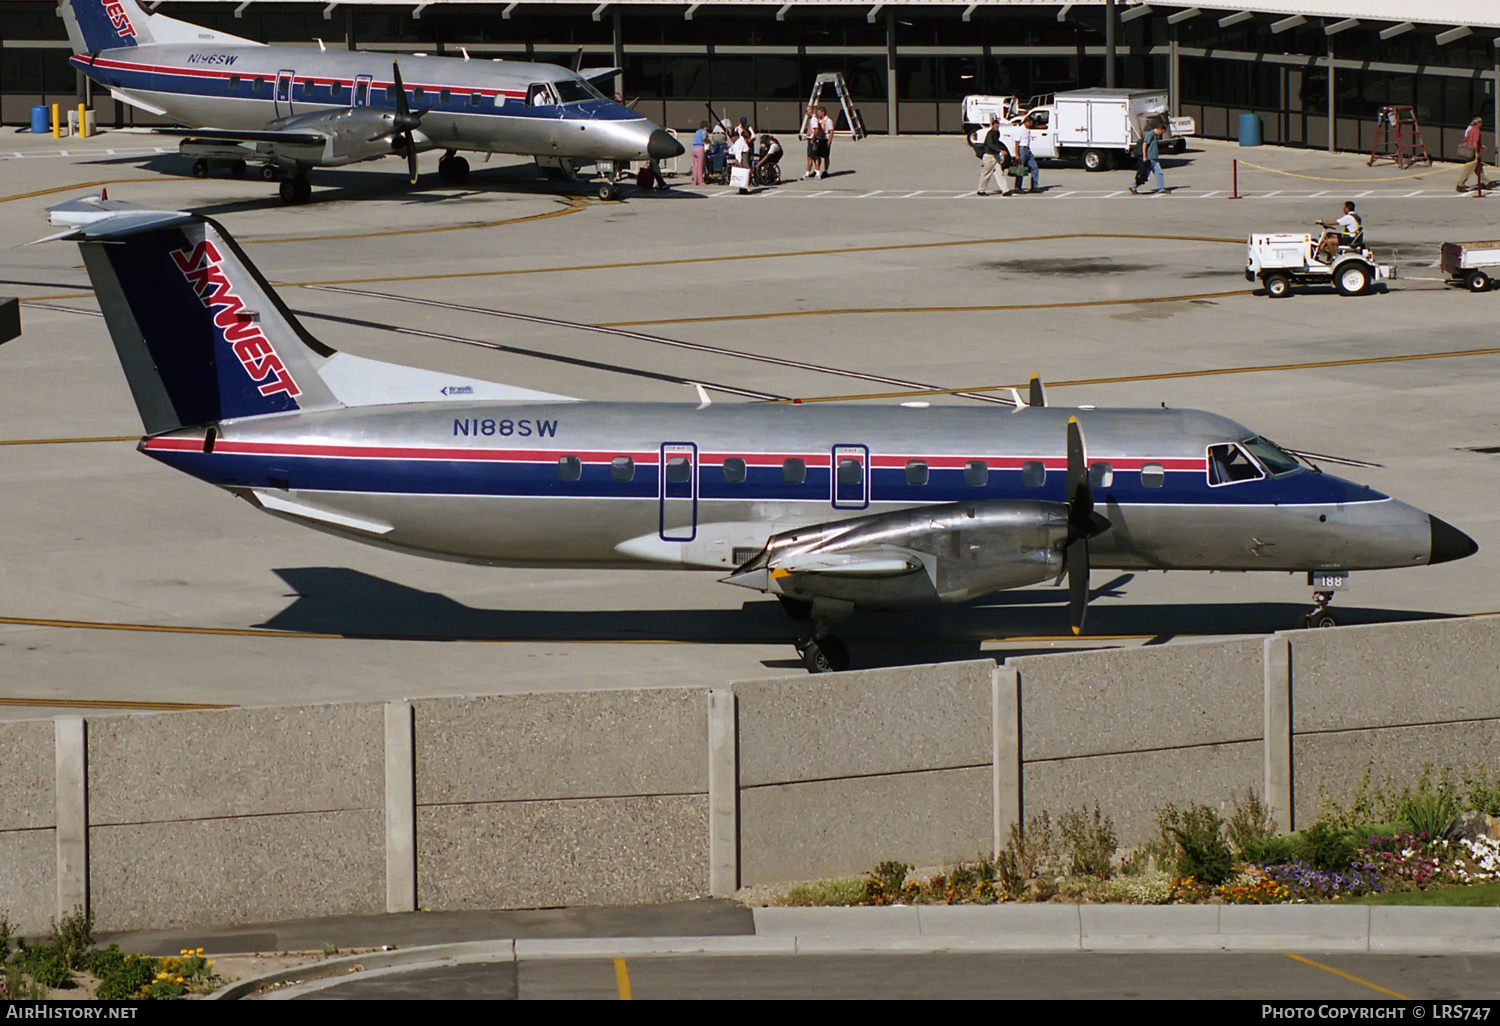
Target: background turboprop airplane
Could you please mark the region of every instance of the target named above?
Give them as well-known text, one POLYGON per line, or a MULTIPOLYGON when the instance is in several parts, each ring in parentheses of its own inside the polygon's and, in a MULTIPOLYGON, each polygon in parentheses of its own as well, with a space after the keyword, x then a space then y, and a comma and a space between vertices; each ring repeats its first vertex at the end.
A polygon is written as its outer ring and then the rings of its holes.
MULTIPOLYGON (((1072 627, 1083 628, 1091 563, 1104 568, 1340 572, 1438 563, 1471 555, 1478 547, 1461 530, 1387 495, 1320 472, 1231 420, 1190 409, 1048 409, 1035 401, 1014 410, 820 405, 591 402, 402 367, 335 352, 307 333, 220 225, 202 216, 85 199, 53 207, 53 223, 75 226, 54 237, 76 239, 145 427, 140 451, 277 515, 324 531, 425 556, 502 566, 700 569, 728 573, 724 581, 775 595, 793 616, 813 621, 799 648, 810 670, 844 669, 849 654, 827 625, 860 609, 897 609, 956 602, 1068 575, 1072 627)), ((1306 624, 1332 626, 1325 591, 1306 624)))
POLYGON ((246 162, 261 162, 267 180, 281 179, 281 198, 292 203, 309 199, 308 168, 344 165, 398 153, 406 154, 411 183, 417 182, 417 151, 443 148, 438 174, 448 183, 462 182, 470 169, 460 150, 533 156, 551 177, 572 176, 574 166, 593 162, 601 173, 600 198, 617 199, 614 165, 630 161, 658 161, 682 154, 683 145, 654 122, 597 92, 587 76, 555 65, 418 56, 404 58, 405 72, 380 54, 270 46, 143 11, 135 0, 63 0, 60 6, 79 69, 121 101, 189 127, 159 131, 184 137, 179 151, 194 159, 194 175, 205 176, 213 160, 243 171, 246 162))

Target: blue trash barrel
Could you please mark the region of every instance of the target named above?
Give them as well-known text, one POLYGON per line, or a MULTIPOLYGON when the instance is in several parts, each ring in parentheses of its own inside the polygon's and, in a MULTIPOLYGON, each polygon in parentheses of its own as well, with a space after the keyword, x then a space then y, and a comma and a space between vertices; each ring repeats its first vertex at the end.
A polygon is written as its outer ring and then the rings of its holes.
POLYGON ((50 132, 50 116, 48 107, 44 105, 31 106, 31 133, 36 134, 45 134, 50 132))
POLYGON ((1239 145, 1243 147, 1252 146, 1258 146, 1262 144, 1262 123, 1259 115, 1254 113, 1242 113, 1239 117, 1239 130, 1238 135, 1239 145))

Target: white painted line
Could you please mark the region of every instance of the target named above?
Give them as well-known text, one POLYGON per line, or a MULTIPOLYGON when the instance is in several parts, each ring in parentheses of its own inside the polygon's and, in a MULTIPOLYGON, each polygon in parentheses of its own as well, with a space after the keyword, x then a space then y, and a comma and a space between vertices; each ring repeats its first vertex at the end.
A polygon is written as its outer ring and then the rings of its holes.
POLYGON ((1269 198, 1281 195, 1281 190, 1269 192, 1264 194, 1263 198, 1269 198))
POLYGON ((1104 194, 1101 198, 1108 199, 1113 198, 1127 194, 1127 190, 1122 190, 1104 194))
POLYGON ((880 195, 883 190, 875 190, 853 198, 862 199, 868 199, 880 195))
POLYGON ((824 196, 830 194, 833 190, 823 190, 804 195, 803 198, 814 198, 824 196))
POLYGON ((914 198, 922 195, 924 190, 919 190, 903 195, 905 196, 897 197, 903 199, 910 198, 914 198))
POLYGON ((1363 198, 1372 195, 1372 191, 1367 191, 1356 194, 1358 198, 1363 198))
POLYGON ((1318 198, 1327 195, 1327 191, 1325 190, 1310 194, 1309 198, 1318 198))
POLYGON ((1061 199, 1075 194, 1075 191, 1065 191, 1054 196, 1048 197, 1054 199, 1061 199))
POLYGON ((1224 190, 1214 190, 1203 194, 1199 198, 1210 198, 1221 194, 1224 190))

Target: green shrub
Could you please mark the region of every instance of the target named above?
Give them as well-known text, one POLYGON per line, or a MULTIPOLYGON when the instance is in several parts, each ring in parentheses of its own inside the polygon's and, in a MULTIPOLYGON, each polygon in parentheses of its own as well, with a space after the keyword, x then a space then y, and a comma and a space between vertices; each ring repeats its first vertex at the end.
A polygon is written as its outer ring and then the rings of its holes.
POLYGON ((1253 789, 1247 789, 1243 799, 1237 797, 1233 799, 1234 809, 1227 823, 1229 839, 1235 851, 1246 857, 1247 846, 1271 837, 1275 834, 1269 807, 1262 802, 1259 795, 1253 789))
POLYGON ((1234 858, 1229 846, 1222 836, 1223 821, 1215 810, 1205 804, 1198 804, 1181 811, 1178 817, 1178 824, 1167 828, 1178 847, 1177 872, 1181 878, 1192 878, 1206 884, 1217 885, 1227 881, 1233 873, 1234 858))
POLYGON ((86 912, 80 907, 61 921, 52 920, 53 945, 69 969, 80 970, 84 968, 89 954, 94 945, 94 917, 92 912, 86 912))
POLYGON ((1394 818, 1407 822, 1415 834, 1424 834, 1430 838, 1437 838, 1463 810, 1457 785, 1450 770, 1445 767, 1434 783, 1431 763, 1425 765, 1414 788, 1403 788, 1391 809, 1394 818))
POLYGON ((127 955, 117 970, 101 983, 97 991, 97 997, 104 1001, 136 1000, 142 996, 142 989, 150 986, 155 979, 158 971, 158 960, 148 956, 127 955))
POLYGON ((1248 837, 1240 847, 1240 855, 1244 861, 1261 864, 1276 864, 1289 862, 1297 857, 1302 843, 1301 836, 1288 835, 1274 836, 1248 837))
POLYGON ((1471 776, 1466 774, 1463 779, 1468 792, 1468 804, 1469 808, 1495 816, 1500 816, 1500 778, 1491 784, 1487 768, 1481 767, 1477 774, 1471 776))
POLYGON ((888 860, 880 863, 865 877, 863 883, 865 900, 875 904, 889 904, 900 900, 902 890, 908 871, 913 867, 899 860, 888 860))
POLYGON ((0 914, 0 964, 2 964, 9 958, 14 930, 6 915, 0 914))
POLYGON ((18 960, 23 970, 31 980, 44 989, 57 989, 69 986, 72 982, 72 975, 62 953, 54 943, 45 946, 25 947, 18 956, 18 960))
POLYGON ((1114 871, 1113 859, 1118 845, 1117 836, 1112 819, 1101 815, 1100 808, 1096 802, 1091 817, 1086 809, 1076 810, 1063 815, 1058 822, 1064 843, 1068 849, 1068 872, 1073 875, 1104 879, 1111 877, 1114 871))
POLYGON ((994 877, 1001 893, 1012 898, 1018 897, 1024 892, 1029 881, 1042 878, 1054 867, 1057 860, 1054 835, 1049 814, 1044 811, 1026 822, 1024 829, 1018 824, 1012 822, 1006 847, 997 855, 994 865, 994 877))
POLYGON ((865 897, 865 883, 863 878, 851 877, 795 886, 789 889, 785 899, 787 905, 806 906, 845 906, 859 904, 865 897))
POLYGON ((117 972, 123 967, 126 957, 116 944, 112 944, 107 949, 93 951, 88 957, 85 967, 90 974, 98 979, 103 980, 117 972))
POLYGON ((1339 825, 1320 820, 1303 832, 1302 841, 1298 853, 1301 858, 1318 869, 1336 871, 1348 868, 1359 845, 1355 834, 1339 825))

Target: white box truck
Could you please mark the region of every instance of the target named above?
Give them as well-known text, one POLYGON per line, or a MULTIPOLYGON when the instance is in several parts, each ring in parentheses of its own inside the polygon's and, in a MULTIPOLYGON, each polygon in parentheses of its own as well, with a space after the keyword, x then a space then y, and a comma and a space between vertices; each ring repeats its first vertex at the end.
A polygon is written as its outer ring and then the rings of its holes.
POLYGON ((1163 91, 1134 91, 1118 89, 1090 88, 1054 94, 1000 125, 1001 140, 1014 154, 1024 117, 1028 115, 1034 120, 1032 151, 1036 157, 1080 161, 1088 171, 1101 171, 1126 164, 1131 145, 1159 124, 1168 130, 1160 148, 1180 153, 1185 146, 1183 137, 1196 134, 1196 122, 1190 117, 1170 117, 1168 94, 1163 91))

